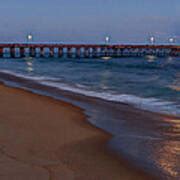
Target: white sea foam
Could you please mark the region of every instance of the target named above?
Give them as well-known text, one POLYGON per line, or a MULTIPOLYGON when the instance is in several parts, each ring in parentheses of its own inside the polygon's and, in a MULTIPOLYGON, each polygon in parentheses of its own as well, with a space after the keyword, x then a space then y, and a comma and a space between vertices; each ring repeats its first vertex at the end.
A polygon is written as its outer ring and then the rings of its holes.
POLYGON ((25 78, 29 80, 33 80, 43 85, 56 88, 67 91, 80 94, 85 96, 99 98, 108 101, 118 102, 122 103, 126 103, 134 105, 134 106, 145 110, 149 110, 155 112, 159 112, 167 114, 178 115, 179 117, 180 113, 180 105, 176 104, 175 102, 165 101, 159 99, 153 98, 144 98, 129 94, 120 94, 109 92, 101 92, 88 90, 88 87, 85 86, 80 84, 72 85, 61 82, 60 82, 59 78, 54 78, 43 76, 30 76, 12 72, 7 70, 1 70, 0 72, 6 73, 18 77, 25 78))
POLYGON ((76 87, 72 86, 62 83, 58 84, 60 83, 49 82, 43 81, 42 84, 49 86, 58 88, 66 91, 70 91, 75 93, 82 94, 86 96, 100 98, 104 100, 112 101, 116 102, 120 102, 125 103, 132 104, 137 107, 142 109, 149 110, 155 112, 160 112, 168 114, 179 115, 180 113, 180 107, 176 104, 174 102, 164 101, 154 98, 146 98, 138 97, 134 95, 126 94, 112 94, 108 92, 97 92, 84 89, 80 89, 76 87))

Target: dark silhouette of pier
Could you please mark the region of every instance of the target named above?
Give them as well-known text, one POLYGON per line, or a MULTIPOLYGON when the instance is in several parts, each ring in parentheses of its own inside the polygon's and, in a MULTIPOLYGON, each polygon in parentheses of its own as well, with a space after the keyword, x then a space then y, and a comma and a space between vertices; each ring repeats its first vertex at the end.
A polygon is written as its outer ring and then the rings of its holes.
POLYGON ((0 56, 1 58, 6 57, 14 58, 31 57, 65 57, 65 56, 69 58, 90 58, 111 57, 142 57, 150 55, 159 57, 174 56, 180 56, 180 46, 174 45, 110 45, 88 44, 65 44, 35 43, 2 43, 4 44, 0 44, 0 56))

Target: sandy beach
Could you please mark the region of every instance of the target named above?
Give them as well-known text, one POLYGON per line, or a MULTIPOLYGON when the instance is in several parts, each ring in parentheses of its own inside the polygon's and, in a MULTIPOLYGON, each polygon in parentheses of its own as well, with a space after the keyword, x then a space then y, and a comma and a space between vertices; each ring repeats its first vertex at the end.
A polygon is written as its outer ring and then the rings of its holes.
POLYGON ((3 180, 55 180, 69 180, 74 179, 83 180, 81 179, 92 180, 107 180, 146 179, 152 179, 152 177, 128 164, 123 158, 117 156, 109 151, 106 144, 111 137, 111 135, 91 125, 86 121, 86 117, 81 109, 70 104, 61 101, 57 101, 50 98, 41 96, 27 92, 18 89, 14 89, 0 85, 0 161, 0 179, 3 180))

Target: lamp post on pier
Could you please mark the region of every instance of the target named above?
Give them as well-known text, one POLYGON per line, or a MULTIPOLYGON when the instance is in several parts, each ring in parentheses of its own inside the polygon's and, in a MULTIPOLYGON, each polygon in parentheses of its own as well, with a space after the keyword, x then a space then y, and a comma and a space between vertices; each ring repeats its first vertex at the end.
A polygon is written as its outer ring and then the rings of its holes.
POLYGON ((110 40, 110 38, 111 37, 107 36, 105 38, 105 44, 109 44, 110 40))
POLYGON ((175 43, 175 39, 171 37, 171 38, 168 39, 168 42, 171 44, 175 43))
POLYGON ((153 36, 152 35, 149 39, 150 42, 153 46, 155 42, 155 37, 153 36))
POLYGON ((32 34, 28 34, 27 37, 27 42, 31 42, 33 39, 33 38, 32 34))

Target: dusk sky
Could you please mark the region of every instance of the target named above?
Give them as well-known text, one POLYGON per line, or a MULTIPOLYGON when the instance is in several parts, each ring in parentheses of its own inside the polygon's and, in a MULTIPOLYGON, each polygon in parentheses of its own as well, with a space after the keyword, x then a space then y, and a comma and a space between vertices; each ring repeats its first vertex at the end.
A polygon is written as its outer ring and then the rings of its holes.
POLYGON ((152 35, 156 37, 158 42, 165 42, 170 37, 176 37, 178 42, 180 42, 180 0, 1 0, 0 9, 0 41, 25 41, 26 34, 32 33, 34 37, 34 41, 47 41, 70 42, 99 43, 103 42, 105 36, 107 35, 111 36, 111 41, 114 43, 134 42, 139 43, 147 42, 147 38, 152 35))

